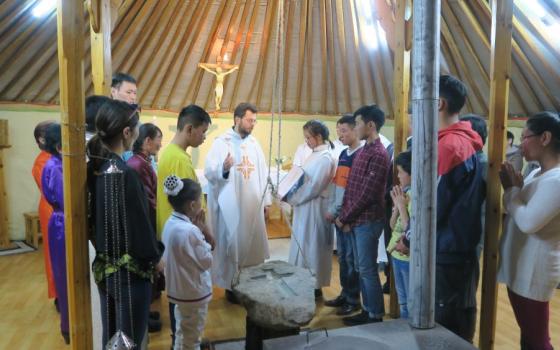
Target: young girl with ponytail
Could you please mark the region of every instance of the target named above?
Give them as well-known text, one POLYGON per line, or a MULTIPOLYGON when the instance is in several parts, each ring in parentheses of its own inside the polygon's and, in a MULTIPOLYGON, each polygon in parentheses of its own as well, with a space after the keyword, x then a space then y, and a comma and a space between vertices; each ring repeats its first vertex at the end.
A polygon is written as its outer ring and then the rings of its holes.
POLYGON ((334 176, 335 168, 335 163, 330 151, 333 145, 329 138, 329 130, 323 122, 316 120, 310 120, 303 127, 303 132, 306 143, 314 152, 306 159, 302 167, 304 175, 304 183, 297 191, 288 195, 287 202, 292 205, 294 210, 293 223, 293 235, 291 240, 289 262, 297 266, 301 266, 309 269, 315 274, 316 282, 315 297, 321 297, 321 288, 329 285, 332 265, 333 237, 332 225, 324 218, 328 208, 328 187, 334 176))

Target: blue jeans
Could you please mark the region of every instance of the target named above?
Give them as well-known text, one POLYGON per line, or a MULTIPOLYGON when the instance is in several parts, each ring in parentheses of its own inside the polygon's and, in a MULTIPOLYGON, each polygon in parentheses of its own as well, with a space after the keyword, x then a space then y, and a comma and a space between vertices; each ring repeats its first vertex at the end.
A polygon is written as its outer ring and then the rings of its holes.
POLYGON ((368 222, 352 228, 352 239, 353 251, 359 274, 360 286, 362 294, 363 307, 369 314, 370 318, 382 318, 385 313, 384 304, 384 300, 378 270, 377 257, 379 237, 381 236, 384 225, 383 221, 377 221, 373 222, 368 222))
POLYGON ((336 228, 337 242, 337 252, 339 264, 339 276, 342 289, 341 294, 347 303, 353 305, 360 305, 360 293, 359 274, 355 262, 352 244, 352 233, 344 233, 338 228, 336 228))
POLYGON ((409 262, 402 260, 392 257, 393 272, 400 310, 400 318, 406 319, 408 316, 407 299, 409 287, 409 262))

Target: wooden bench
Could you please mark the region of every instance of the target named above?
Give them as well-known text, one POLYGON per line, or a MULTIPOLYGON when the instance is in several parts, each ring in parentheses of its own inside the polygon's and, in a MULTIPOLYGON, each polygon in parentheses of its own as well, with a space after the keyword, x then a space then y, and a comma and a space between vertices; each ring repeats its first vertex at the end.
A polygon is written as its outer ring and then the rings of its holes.
POLYGON ((25 239, 27 243, 37 249, 39 245, 39 239, 42 239, 42 236, 40 230, 39 216, 37 212, 28 212, 23 214, 25 222, 25 239))

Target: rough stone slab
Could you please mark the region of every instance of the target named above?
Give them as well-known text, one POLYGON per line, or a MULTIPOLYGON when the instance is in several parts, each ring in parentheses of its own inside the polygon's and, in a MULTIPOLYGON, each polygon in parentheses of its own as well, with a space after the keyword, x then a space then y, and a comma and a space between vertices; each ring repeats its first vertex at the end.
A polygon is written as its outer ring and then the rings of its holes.
POLYGON ((247 311, 248 317, 259 326, 276 329, 298 328, 309 323, 315 314, 315 299, 314 295, 315 279, 307 269, 300 268, 283 261, 270 261, 256 266, 243 269, 233 283, 233 291, 247 311))
POLYGON ((434 329, 422 330, 412 328, 406 320, 390 320, 386 322, 328 330, 328 337, 326 331, 316 331, 295 336, 266 340, 264 340, 264 350, 313 350, 317 349, 324 350, 360 350, 365 349, 388 350, 425 350, 429 349, 438 350, 472 350, 477 348, 438 324, 434 329))

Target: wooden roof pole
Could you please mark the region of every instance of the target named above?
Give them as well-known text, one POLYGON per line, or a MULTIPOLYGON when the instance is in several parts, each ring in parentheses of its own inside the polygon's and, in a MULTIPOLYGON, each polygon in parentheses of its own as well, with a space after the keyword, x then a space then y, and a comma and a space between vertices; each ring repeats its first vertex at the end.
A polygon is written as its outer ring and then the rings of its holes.
POLYGON ((109 96, 110 92, 112 75, 111 42, 111 0, 92 0, 88 5, 88 9, 90 16, 91 62, 92 80, 95 94, 109 96))
POLYGON ((349 72, 348 63, 347 52, 346 37, 344 25, 344 5, 342 0, 335 0, 336 9, 335 13, 336 17, 336 23, 338 36, 340 55, 342 62, 342 66, 340 67, 342 76, 342 80, 344 85, 345 109, 346 114, 352 110, 351 104, 352 102, 350 92, 349 72))
POLYGON ((360 105, 365 105, 366 101, 364 97, 364 92, 367 88, 364 84, 363 78, 362 69, 360 50, 360 34, 358 28, 358 15, 355 10, 357 1, 353 0, 349 1, 351 22, 352 22, 352 30, 354 47, 353 56, 356 61, 355 65, 357 80, 358 90, 360 98, 360 105))
MULTIPOLYGON (((394 117, 393 102, 391 96, 391 89, 389 88, 388 81, 389 77, 385 73, 386 60, 384 58, 385 55, 389 56, 389 62, 392 63, 392 59, 389 48, 388 43, 384 39, 381 32, 379 27, 376 26, 375 34, 377 39, 378 45, 377 51, 373 53, 378 71, 381 81, 382 89, 384 93, 386 100, 386 114, 394 117)), ((377 102, 377 104, 381 106, 381 101, 377 102)))
MULTIPOLYGON (((379 104, 379 95, 377 91, 376 82, 376 76, 374 73, 372 65, 373 63, 370 53, 367 53, 364 61, 367 72, 369 79, 369 89, 371 92, 371 96, 376 104, 379 104)), ((360 38, 364 36, 364 19, 359 15, 358 11, 357 6, 354 5, 354 15, 357 20, 357 27, 360 38)), ((372 51, 365 48, 362 42, 360 44, 360 49, 360 53, 372 51)))
MULTIPOLYGON (((217 57, 218 62, 218 58, 222 59, 224 64, 235 63, 231 56, 226 60, 228 45, 233 35, 233 29, 238 19, 240 9, 242 5, 240 1, 236 1, 226 29, 226 33, 221 46, 219 53, 217 57)), ((204 109, 208 109, 211 100, 214 100, 215 96, 216 96, 214 92, 217 82, 218 81, 213 78, 214 83, 209 86, 206 100, 203 106, 204 109)), ((225 90, 225 76, 222 85, 223 90, 222 97, 225 90)), ((242 17, 240 21, 241 22, 245 19, 242 17)), ((243 3, 243 6, 246 6, 246 3, 243 3)), ((216 111, 218 109, 215 107, 216 111)))
POLYGON ((307 51, 307 67, 306 69, 307 77, 306 81, 307 85, 307 91, 306 96, 307 100, 306 113, 314 113, 311 109, 313 93, 312 84, 313 75, 312 74, 312 67, 314 54, 313 53, 313 13, 314 1, 310 0, 307 5, 308 5, 307 16, 307 43, 306 47, 307 51))
MULTIPOLYGON (((408 135, 409 126, 408 115, 410 75, 410 51, 406 51, 406 22, 405 17, 406 1, 398 1, 397 4, 394 31, 395 44, 394 61, 393 84, 395 100, 394 111, 394 121, 395 125, 394 134, 394 160, 399 153, 406 150, 406 142, 408 135)), ((391 317, 396 318, 399 316, 399 308, 394 279, 394 274, 391 274, 391 290, 389 308, 389 313, 391 317)), ((394 164, 393 171, 393 183, 397 183, 397 168, 394 164)))
POLYGON ((405 49, 406 39, 406 22, 405 18, 406 2, 397 2, 395 28, 394 34, 395 38, 394 73, 393 80, 395 99, 395 104, 394 108, 395 114, 395 130, 394 155, 406 150, 406 141, 409 131, 408 118, 409 92, 410 84, 410 51, 405 49))
MULTIPOLYGON (((510 88, 516 99, 520 104, 523 110, 523 115, 528 115, 531 109, 521 96, 528 96, 539 109, 542 104, 539 101, 529 81, 524 72, 524 68, 520 64, 516 56, 522 57, 523 53, 517 50, 518 46, 514 37, 513 40, 513 57, 511 74, 519 76, 520 79, 511 80, 510 88)), ((480 19, 480 26, 487 21, 490 23, 490 27, 483 26, 482 31, 484 34, 484 43, 489 50, 491 50, 491 46, 489 41, 490 35, 489 30, 491 30, 491 18, 492 16, 490 6, 486 0, 474 0, 467 3, 463 1, 457 2, 466 14, 480 19)), ((530 64, 527 68, 532 67, 530 64)))
POLYGON ((411 326, 423 329, 435 327, 435 274, 436 252, 436 235, 437 151, 439 81, 440 69, 440 18, 439 14, 441 7, 441 0, 414 0, 413 5, 413 37, 412 88, 413 124, 413 157, 412 192, 415 199, 412 204, 412 229, 410 275, 409 322, 411 326))
POLYGON ((307 26, 306 17, 308 16, 307 11, 308 7, 307 2, 310 0, 304 0, 299 3, 300 9, 299 15, 300 19, 298 30, 299 30, 299 40, 298 63, 297 67, 298 71, 297 75, 296 98, 295 111, 300 112, 301 110, 301 106, 302 86, 304 78, 303 74, 304 70, 304 65, 306 41, 306 34, 307 26))
POLYGON ((468 83, 470 96, 467 98, 470 102, 470 112, 475 113, 478 111, 474 109, 472 95, 475 95, 478 105, 482 108, 483 114, 487 114, 487 103, 477 87, 477 82, 470 73, 466 62, 460 49, 458 48, 456 40, 448 26, 444 16, 441 21, 441 33, 448 45, 451 53, 451 57, 455 57, 459 66, 459 70, 461 74, 461 78, 463 81, 468 83))
MULTIPOLYGON (((443 34, 442 36, 440 48, 446 58, 447 56, 447 62, 449 67, 450 73, 462 81, 466 81, 466 78, 464 77, 455 57, 452 53, 451 46, 447 41, 447 37, 443 34)), ((473 107, 468 94, 467 96, 465 105, 468 111, 473 111, 473 107)))
POLYGON ((329 71, 332 93, 332 108, 331 113, 333 112, 338 115, 339 113, 337 80, 335 66, 335 51, 334 30, 333 15, 332 11, 333 9, 332 0, 326 0, 326 15, 327 23, 326 21, 327 39, 327 48, 329 67, 329 71))
MULTIPOLYGON (((454 2, 461 10, 462 12, 467 18, 478 38, 489 51, 491 50, 489 39, 489 34, 487 30, 484 26, 485 22, 481 17, 486 16, 486 12, 479 8, 478 1, 473 1, 468 2, 462 1, 454 2), (474 11, 476 7, 477 11, 474 11)), ((511 91, 514 94, 515 98, 519 103, 525 115, 527 114, 529 109, 521 96, 521 91, 528 94, 530 87, 525 90, 516 87, 512 80, 511 91)), ((487 14, 490 21, 491 14, 487 14)), ((529 96, 534 97, 531 93, 529 96)), ((460 13, 458 11, 454 14, 460 13)))
MULTIPOLYGON (((215 42, 219 33, 221 18, 226 8, 229 8, 229 3, 226 1, 221 3, 217 11, 210 30, 209 38, 206 43, 204 50, 200 58, 200 62, 208 62, 211 54, 211 49, 215 42)), ((197 69, 194 74, 192 81, 181 105, 185 105, 190 98, 191 103, 196 103, 197 97, 199 93, 200 86, 202 82, 203 76, 203 69, 197 69)))
POLYGON ((69 317, 71 344, 73 350, 91 350, 93 346, 90 300, 89 269, 88 249, 86 221, 86 192, 85 139, 84 130, 85 118, 83 50, 84 44, 83 30, 84 26, 83 1, 75 1, 59 0, 57 8, 57 20, 60 97, 63 156, 65 222, 69 317))
POLYGON ((235 84, 233 90, 232 96, 230 101, 229 110, 233 110, 234 106, 237 100, 238 89, 243 71, 246 65, 246 62, 249 51, 250 46, 256 20, 258 16, 259 4, 258 0, 255 0, 248 30, 246 36, 242 54, 241 60, 239 64, 240 67, 235 79, 235 84))
MULTIPOLYGON (((175 88, 183 76, 183 72, 186 68, 191 54, 194 50, 192 49, 198 40, 201 28, 208 19, 208 13, 212 4, 211 2, 197 2, 196 7, 190 6, 186 8, 184 13, 190 11, 190 15, 178 16, 174 20, 179 19, 179 23, 175 28, 175 33, 178 33, 179 27, 181 27, 181 18, 190 18, 181 35, 177 35, 175 38, 178 42, 177 47, 182 49, 173 50, 174 45, 169 45, 165 51, 165 60, 173 51, 173 56, 170 64, 166 67, 160 66, 150 79, 150 83, 156 80, 161 68, 165 68, 165 72, 160 82, 152 101, 152 107, 156 107, 156 104, 163 90, 163 86, 169 78, 173 80, 173 84, 165 101, 164 106, 169 106, 175 92, 175 88), (181 68, 174 78, 170 76, 174 67, 179 61, 180 55, 188 41, 189 45, 183 58, 183 64, 179 64, 181 68)), ((180 104, 177 109, 183 108, 184 104, 180 104)))
POLYGON ((319 1, 320 17, 320 33, 321 59, 321 113, 326 114, 327 112, 327 106, 328 84, 328 80, 327 51, 327 32, 326 9, 326 1, 319 1))
MULTIPOLYGON (((290 58, 291 53, 292 33, 294 25, 295 11, 296 5, 294 1, 289 1, 287 5, 288 9, 287 20, 285 46, 285 52, 284 67, 283 69, 285 76, 283 80, 283 86, 282 99, 283 97, 282 105, 285 112, 286 110, 287 91, 289 76, 290 58)), ((325 31, 326 34, 326 28, 325 31)))
POLYGON ((276 21, 273 14, 277 12, 280 5, 282 4, 277 0, 272 1, 272 7, 267 7, 267 8, 261 41, 260 54, 261 59, 258 61, 255 78, 255 83, 252 85, 250 93, 247 100, 250 101, 254 93, 256 93, 255 105, 261 110, 265 110, 265 107, 261 105, 262 94, 264 89, 263 84, 264 84, 270 50, 269 49, 271 40, 269 40, 272 32, 272 26, 276 21), (253 90, 256 88, 256 92, 253 90))
MULTIPOLYGON (((241 15, 241 19, 238 27, 236 36, 234 42, 233 48, 231 54, 230 62, 234 63, 237 62, 237 56, 240 51, 241 41, 246 30, 249 24, 250 16, 249 17, 250 9, 251 5, 249 1, 245 1, 243 5, 243 11, 241 15)), ((224 89, 224 95, 223 104, 229 106, 231 103, 225 103, 226 100, 225 95, 232 95, 227 93, 233 89, 227 87, 233 86, 233 84, 226 84, 229 80, 231 74, 224 76, 224 83, 223 81, 224 89)), ((231 73, 237 75, 238 71, 231 73)))
POLYGON ((497 295, 496 277, 499 236, 503 227, 502 216, 503 211, 502 202, 502 190, 499 178, 499 171, 505 154, 509 91, 511 67, 513 0, 492 0, 491 62, 490 83, 489 125, 488 152, 488 164, 486 210, 486 230, 484 248, 482 278, 480 327, 479 348, 483 350, 493 349, 495 338, 497 295))
POLYGON ((115 66, 115 72, 125 72, 134 76, 136 75, 132 72, 136 69, 140 70, 142 67, 137 64, 137 60, 144 54, 149 54, 150 56, 154 53, 149 51, 144 46, 154 37, 153 33, 162 26, 157 25, 163 22, 170 23, 171 14, 170 9, 179 5, 179 2, 158 2, 148 20, 143 26, 144 30, 142 30, 141 34, 135 37, 131 48, 128 52, 127 58, 121 61, 119 65, 115 66))
MULTIPOLYGON (((183 74, 186 64, 181 65, 179 72, 173 78, 169 77, 179 57, 183 50, 190 37, 190 43, 182 62, 188 62, 189 56, 193 51, 192 48, 196 42, 200 33, 201 26, 206 22, 207 16, 211 3, 207 2, 205 6, 203 2, 199 2, 194 6, 181 7, 181 15, 174 16, 173 23, 170 28, 174 28, 173 44, 167 46, 165 50, 164 59, 160 62, 167 62, 167 59, 173 52, 173 56, 167 65, 163 64, 159 65, 156 71, 149 78, 149 82, 147 92, 151 89, 152 85, 156 82, 161 71, 165 68, 164 74, 161 81, 173 80, 172 88, 169 91, 164 106, 169 104, 173 96, 173 92, 183 74), (188 22, 186 26, 180 25, 182 19, 186 20, 188 17, 188 22), (174 42, 178 42, 177 46, 182 50, 174 50, 174 42), (174 26, 175 21, 179 21, 178 25, 174 26), (194 28, 190 30, 187 29, 194 28)), ((152 108, 160 107, 162 105, 157 105, 162 88, 161 84, 155 93, 151 103, 152 108)), ((158 46, 163 44, 163 40, 159 40, 158 46)), ((181 104, 178 109, 182 108, 183 104, 181 104)))

